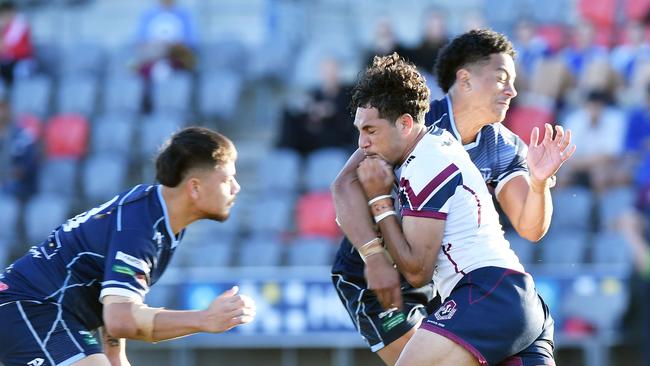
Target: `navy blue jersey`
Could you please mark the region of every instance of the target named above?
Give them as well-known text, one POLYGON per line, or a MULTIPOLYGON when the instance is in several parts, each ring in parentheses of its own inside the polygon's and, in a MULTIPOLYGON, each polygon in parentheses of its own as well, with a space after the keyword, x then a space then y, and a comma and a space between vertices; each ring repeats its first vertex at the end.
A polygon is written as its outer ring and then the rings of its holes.
MULTIPOLYGON (((480 171, 487 185, 493 188, 496 195, 507 181, 519 175, 528 175, 526 160, 527 146, 520 138, 500 123, 493 123, 482 128, 477 136, 475 142, 463 146, 474 164, 480 171)), ((433 101, 430 105, 430 109, 425 118, 425 124, 429 126, 434 125, 439 128, 449 131, 455 138, 461 140, 456 127, 449 95, 441 99, 433 101)), ((333 268, 333 273, 345 273, 352 276, 363 278, 363 263, 357 252, 348 240, 344 239, 340 248, 333 268)))
POLYGON ((101 298, 107 295, 120 295, 142 301, 149 289, 160 277, 166 268, 183 232, 177 237, 172 232, 160 186, 138 185, 103 204, 69 220, 54 230, 44 242, 31 248, 28 253, 6 269, 0 276, 0 304, 18 300, 32 300, 55 303, 76 316, 89 329, 95 329, 103 324, 101 298))

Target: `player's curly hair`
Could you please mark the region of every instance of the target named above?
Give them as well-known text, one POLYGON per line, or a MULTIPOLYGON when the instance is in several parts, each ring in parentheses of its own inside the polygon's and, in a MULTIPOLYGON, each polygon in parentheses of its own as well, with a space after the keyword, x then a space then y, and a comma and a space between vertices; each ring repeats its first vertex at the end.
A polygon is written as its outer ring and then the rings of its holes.
POLYGON ((181 183, 191 169, 210 169, 236 159, 236 150, 231 140, 221 134, 206 128, 198 127, 188 127, 177 132, 163 145, 156 159, 156 180, 165 186, 174 187, 181 183))
POLYGON ((430 91, 423 76, 419 73, 414 65, 400 57, 397 53, 385 56, 375 56, 373 62, 359 78, 352 92, 351 109, 353 113, 358 108, 377 108, 380 117, 384 118, 393 123, 402 115, 408 113, 419 123, 423 123, 425 114, 429 111, 430 91))
POLYGON ((435 68, 438 85, 446 94, 456 80, 456 72, 463 67, 480 62, 487 62, 491 54, 506 53, 515 59, 516 53, 512 44, 505 35, 489 29, 476 29, 465 33, 455 38, 449 43, 439 52, 435 68))

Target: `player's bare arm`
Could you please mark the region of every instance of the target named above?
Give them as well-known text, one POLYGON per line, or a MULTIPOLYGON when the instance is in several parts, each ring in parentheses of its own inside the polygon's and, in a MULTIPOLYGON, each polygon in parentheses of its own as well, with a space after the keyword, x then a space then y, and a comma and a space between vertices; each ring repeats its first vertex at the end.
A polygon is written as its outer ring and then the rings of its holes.
POLYGON ((103 352, 106 356, 110 362, 111 366, 130 366, 130 363, 127 358, 126 353, 126 343, 124 338, 117 338, 110 336, 102 326, 101 331, 101 335, 103 347, 103 352))
MULTIPOLYGON (((395 262, 399 270, 413 287, 422 287, 431 281, 436 259, 440 248, 445 221, 428 218, 404 217, 401 224, 393 210, 392 205, 378 203, 372 207, 374 216, 377 221, 388 251, 395 262)), ((390 191, 394 178, 392 169, 388 163, 378 158, 368 158, 359 164, 358 172, 359 178, 365 192, 370 197, 380 197, 390 191)))
POLYGON ((255 315, 255 306, 253 300, 246 296, 237 294, 238 289, 233 287, 214 299, 207 309, 198 311, 176 311, 150 307, 144 304, 125 297, 117 296, 106 296, 103 300, 104 304, 104 319, 107 332, 111 337, 134 339, 150 342, 155 342, 172 339, 200 332, 221 333, 239 325, 251 322, 255 315))
POLYGON ((553 207, 551 199, 550 188, 553 184, 554 176, 564 162, 570 158, 576 149, 575 145, 570 146, 571 142, 571 130, 566 131, 560 126, 555 126, 555 137, 553 137, 553 129, 550 124, 546 124, 543 140, 539 141, 539 131, 536 127, 532 130, 527 158, 527 162, 530 173, 528 179, 523 176, 516 177, 507 182, 498 194, 497 198, 504 211, 520 236, 532 242, 537 242, 545 235, 550 225, 553 207))
MULTIPOLYGON (((341 228, 351 243, 359 250, 364 244, 371 243, 377 236, 367 202, 368 200, 359 182, 356 170, 360 162, 365 158, 363 153, 359 148, 349 159, 331 186, 338 221, 341 228)), ((385 255, 371 255, 363 258, 366 263, 364 271, 368 287, 374 291, 383 307, 387 309, 395 306, 402 308, 402 298, 399 274, 385 255)))

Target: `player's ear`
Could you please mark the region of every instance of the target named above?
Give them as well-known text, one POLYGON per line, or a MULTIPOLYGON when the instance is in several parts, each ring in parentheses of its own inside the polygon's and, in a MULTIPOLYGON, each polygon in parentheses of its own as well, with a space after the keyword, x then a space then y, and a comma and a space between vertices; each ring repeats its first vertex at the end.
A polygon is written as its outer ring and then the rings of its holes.
POLYGON ((411 130, 413 128, 414 122, 413 118, 410 114, 406 113, 401 116, 400 117, 398 121, 400 129, 404 134, 408 134, 411 130))
POLYGON ((456 84, 460 89, 460 90, 464 92, 468 92, 471 91, 470 74, 470 73, 467 69, 463 68, 460 68, 456 73, 456 84))
POLYGON ((188 194, 191 198, 196 200, 199 199, 199 189, 200 183, 199 179, 192 177, 187 180, 186 185, 186 190, 188 194))

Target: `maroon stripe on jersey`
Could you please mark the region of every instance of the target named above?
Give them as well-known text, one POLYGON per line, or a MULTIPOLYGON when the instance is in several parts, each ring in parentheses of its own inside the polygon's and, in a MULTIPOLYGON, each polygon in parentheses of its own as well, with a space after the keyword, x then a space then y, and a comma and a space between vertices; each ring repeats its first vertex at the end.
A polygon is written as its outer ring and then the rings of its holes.
POLYGON ((478 196, 472 189, 465 185, 462 186, 462 187, 473 195, 475 199, 477 204, 478 216, 478 221, 477 223, 479 227, 481 224, 481 202, 479 197, 478 196))
POLYGON ((409 209, 403 208, 401 211, 401 216, 405 216, 422 217, 431 218, 435 219, 446 220, 448 214, 444 213, 435 211, 416 211, 409 209))
POLYGON ((448 259, 453 265, 456 273, 460 273, 464 275, 467 274, 460 270, 458 269, 458 265, 457 264, 451 257, 450 250, 452 246, 451 242, 447 244, 442 246, 443 253, 447 256, 448 259))
POLYGON ((407 195, 410 202, 412 208, 416 208, 421 206, 429 195, 448 178, 454 173, 460 169, 456 165, 452 163, 435 177, 424 187, 420 193, 416 194, 415 193, 410 185, 409 179, 401 178, 399 186, 403 188, 407 195))

